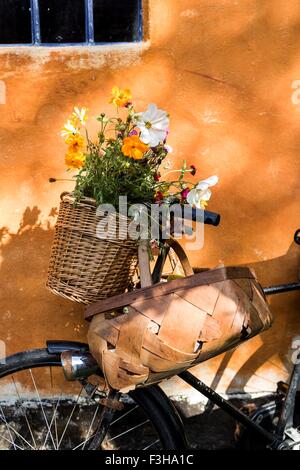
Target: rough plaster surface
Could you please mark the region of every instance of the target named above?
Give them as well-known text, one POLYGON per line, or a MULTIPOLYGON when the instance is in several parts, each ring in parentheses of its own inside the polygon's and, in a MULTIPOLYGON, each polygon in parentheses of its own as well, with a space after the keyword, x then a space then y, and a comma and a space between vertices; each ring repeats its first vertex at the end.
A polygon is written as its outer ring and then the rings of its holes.
MULTIPOLYGON (((226 0, 149 0, 146 14, 147 40, 143 44, 91 48, 0 48, 0 80, 5 89, 5 104, 0 104, 0 179, 1 248, 0 283, 0 339, 6 342, 7 353, 43 346, 46 338, 85 339, 86 330, 81 307, 49 294, 44 287, 53 229, 60 192, 73 188, 68 184, 48 185, 48 177, 65 177, 63 158, 65 147, 59 135, 59 129, 74 105, 88 106, 91 117, 102 111, 112 111, 107 98, 113 85, 131 88, 138 110, 143 110, 150 101, 171 112, 170 144, 174 149, 173 158, 176 166, 184 159, 198 167, 197 180, 218 173, 220 181, 214 192, 209 208, 222 214, 222 222, 219 228, 206 227, 204 248, 199 252, 190 252, 190 259, 195 266, 235 265, 246 264, 254 267, 263 285, 297 280, 299 272, 299 249, 293 243, 293 233, 299 226, 299 184, 300 104, 296 82, 300 77, 300 61, 298 51, 300 36, 300 12, 297 0, 286 1, 248 0, 230 2, 226 0)), ((264 392, 273 390, 277 381, 284 378, 289 367, 288 346, 292 337, 299 332, 299 293, 291 293, 272 299, 271 306, 275 315, 275 324, 271 330, 234 351, 196 367, 197 373, 208 383, 224 392, 264 392)), ((182 394, 187 390, 178 378, 166 383, 165 388, 171 395, 182 394)))

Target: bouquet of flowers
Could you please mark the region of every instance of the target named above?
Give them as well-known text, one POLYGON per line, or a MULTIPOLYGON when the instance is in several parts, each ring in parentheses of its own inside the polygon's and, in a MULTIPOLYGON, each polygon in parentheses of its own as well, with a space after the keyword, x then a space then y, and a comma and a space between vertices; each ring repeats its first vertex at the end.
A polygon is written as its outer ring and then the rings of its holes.
MULTIPOLYGON (((173 150, 167 144, 167 139, 169 132, 169 116, 167 112, 160 109, 154 104, 150 104, 145 112, 137 112, 133 103, 130 89, 121 90, 116 85, 112 90, 112 96, 110 102, 117 108, 116 116, 110 117, 103 113, 96 117, 100 127, 97 138, 92 141, 87 130, 88 111, 85 107, 80 109, 76 107, 64 126, 61 132, 67 146, 65 161, 69 171, 78 170, 73 177, 75 181, 75 188, 74 193, 76 200, 80 200, 83 196, 93 198, 99 204, 108 204, 117 205, 119 196, 127 196, 128 204, 141 203, 187 203, 198 208, 205 208, 211 196, 210 187, 215 185, 219 181, 216 175, 195 184, 185 180, 187 174, 196 175, 196 167, 192 165, 188 167, 184 161, 180 170, 170 170, 166 161, 168 154, 173 150), (178 177, 174 180, 166 180, 167 176, 177 173, 178 177)), ((53 177, 50 182, 57 181, 53 177)))
MULTIPOLYGON (((131 219, 127 215, 131 212, 115 211, 120 205, 120 197, 126 197, 129 208, 133 209, 136 204, 144 206, 154 203, 157 210, 157 204, 167 203, 163 209, 174 203, 187 204, 204 209, 211 195, 210 187, 217 183, 218 179, 215 175, 198 183, 187 182, 186 174, 196 175, 195 165, 188 166, 185 161, 180 170, 170 170, 166 164, 171 148, 166 144, 169 131, 169 115, 154 104, 150 104, 145 112, 140 112, 134 107, 130 90, 113 87, 111 101, 116 109, 115 116, 110 117, 103 113, 96 117, 100 125, 96 138, 91 138, 87 129, 88 109, 75 107, 73 112, 62 129, 61 134, 67 146, 65 161, 69 171, 75 171, 71 179, 75 184, 74 191, 70 194, 63 193, 56 224, 47 284, 52 292, 77 302, 90 303, 125 291, 130 284, 137 262, 138 242, 124 226, 124 221, 131 226, 136 220, 136 212, 131 219), (102 210, 104 206, 110 205, 115 213, 106 217, 106 209, 102 210), (99 235, 99 227, 106 227, 107 220, 109 228, 99 235), (167 179, 172 174, 178 175, 175 180, 167 179)), ((146 224, 146 236, 151 235, 146 224)), ((56 178, 49 178, 53 183, 56 178)))

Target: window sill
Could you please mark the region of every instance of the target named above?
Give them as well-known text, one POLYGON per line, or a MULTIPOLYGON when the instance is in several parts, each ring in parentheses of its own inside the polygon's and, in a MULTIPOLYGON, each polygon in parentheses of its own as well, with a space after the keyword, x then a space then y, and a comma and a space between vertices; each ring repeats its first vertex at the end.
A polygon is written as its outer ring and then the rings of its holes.
POLYGON ((57 69, 62 67, 66 70, 80 70, 105 67, 114 68, 126 67, 140 60, 142 54, 148 50, 150 46, 150 41, 144 41, 144 42, 97 45, 90 46, 86 45, 58 46, 49 47, 43 46, 8 46, 0 47, 0 66, 3 74, 22 74, 27 71, 38 71, 51 62, 55 66, 42 71, 56 74, 57 69), (16 68, 16 59, 20 60, 20 66, 16 68))
POLYGON ((121 50, 129 50, 127 49, 137 50, 147 48, 149 47, 149 41, 137 41, 137 42, 103 43, 98 43, 88 44, 84 43, 58 44, 42 44, 38 45, 26 44, 16 44, 0 45, 0 53, 15 52, 20 53, 25 52, 25 53, 37 51, 43 51, 48 52, 60 50, 73 52, 74 50, 78 51, 79 50, 86 52, 114 50, 120 51, 121 50))

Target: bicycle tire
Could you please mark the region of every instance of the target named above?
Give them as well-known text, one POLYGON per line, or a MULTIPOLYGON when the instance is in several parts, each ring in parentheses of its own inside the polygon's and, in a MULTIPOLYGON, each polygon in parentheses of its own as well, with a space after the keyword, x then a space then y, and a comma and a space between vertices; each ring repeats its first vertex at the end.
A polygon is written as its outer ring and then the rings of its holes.
MULTIPOLYGON (((163 449, 166 450, 183 450, 187 448, 187 444, 180 417, 176 409, 161 389, 156 384, 145 388, 137 389, 129 394, 134 401, 141 407, 156 431, 163 449)), ((0 379, 17 372, 47 366, 62 367, 59 354, 50 354, 47 349, 36 349, 34 350, 29 350, 12 355, 7 357, 0 366, 0 379)))

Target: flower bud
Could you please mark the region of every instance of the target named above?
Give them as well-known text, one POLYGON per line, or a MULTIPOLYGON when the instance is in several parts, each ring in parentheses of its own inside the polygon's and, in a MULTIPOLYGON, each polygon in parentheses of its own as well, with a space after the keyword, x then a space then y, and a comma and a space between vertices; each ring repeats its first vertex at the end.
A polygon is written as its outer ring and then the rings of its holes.
POLYGON ((197 170, 195 166, 193 165, 190 166, 191 171, 190 172, 193 177, 196 173, 197 171, 197 170))

